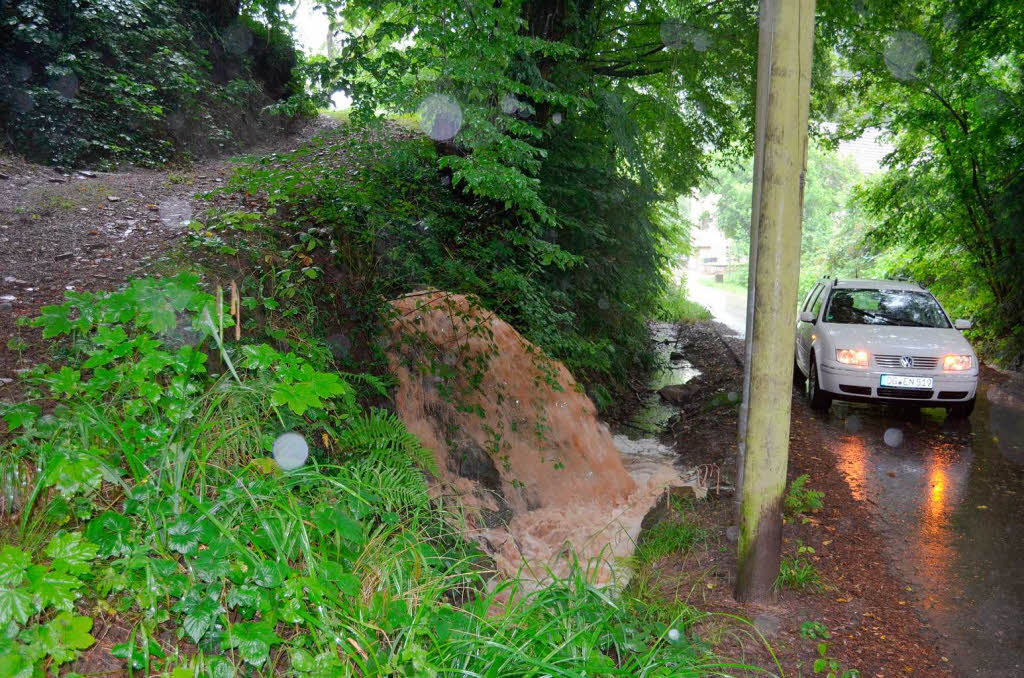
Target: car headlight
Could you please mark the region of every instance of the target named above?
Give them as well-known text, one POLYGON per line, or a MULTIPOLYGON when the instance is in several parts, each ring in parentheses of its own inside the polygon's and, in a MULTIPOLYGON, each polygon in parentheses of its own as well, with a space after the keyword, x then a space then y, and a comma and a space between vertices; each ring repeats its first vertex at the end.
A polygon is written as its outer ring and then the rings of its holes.
POLYGON ((864 350, 854 349, 836 349, 836 359, 839 363, 858 366, 867 367, 869 356, 868 352, 864 350))
POLYGON ((972 356, 968 355, 946 355, 943 359, 943 369, 946 371, 961 371, 970 369, 972 366, 972 356))

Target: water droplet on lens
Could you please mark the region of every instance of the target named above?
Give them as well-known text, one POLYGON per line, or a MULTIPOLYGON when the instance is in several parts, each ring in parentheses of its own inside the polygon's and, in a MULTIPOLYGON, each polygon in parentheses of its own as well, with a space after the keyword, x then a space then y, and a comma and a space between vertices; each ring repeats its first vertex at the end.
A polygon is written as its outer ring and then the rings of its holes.
POLYGON ((710 36, 706 33, 702 31, 696 31, 692 38, 692 44, 694 49, 699 52, 704 52, 708 50, 712 43, 710 36))
POLYGON ((236 23, 228 27, 224 32, 223 38, 225 50, 233 54, 241 54, 247 52, 253 44, 253 34, 244 25, 236 23))
POLYGON ((602 310, 608 310, 610 307, 610 303, 606 298, 602 297, 597 303, 598 307, 602 310))
POLYGON ((50 81, 49 86, 58 92, 62 98, 69 100, 75 97, 79 88, 79 79, 75 74, 72 73, 60 76, 50 81))
POLYGON ((891 447, 898 447, 903 443, 904 435, 901 430, 894 428, 890 428, 885 431, 883 438, 886 444, 891 447))
POLYGON ((192 213, 192 208, 187 200, 179 198, 170 198, 160 202, 158 209, 158 213, 161 220, 166 226, 177 227, 182 225, 186 225, 191 221, 192 213))
POLYGON ((727 397, 728 401, 733 403, 738 401, 739 397, 738 393, 734 392, 728 392, 727 397))
POLYGON ((854 415, 851 415, 845 419, 845 427, 847 431, 852 432, 858 432, 861 428, 861 422, 858 416, 854 415))
POLYGON ((281 469, 287 471, 297 469, 305 463, 309 455, 308 445, 303 437, 299 433, 289 432, 279 436, 273 444, 272 453, 274 459, 281 469))
POLYGON ((34 98, 26 91, 20 91, 15 92, 10 99, 10 105, 11 109, 20 114, 25 114, 31 111, 34 107, 34 98))
POLYGON ((16 82, 24 82, 30 79, 32 72, 31 67, 26 64, 21 62, 17 62, 12 67, 12 73, 16 82))
POLYGON ((440 94, 432 94, 426 98, 417 111, 420 122, 420 127, 424 134, 437 141, 446 141, 455 137, 463 124, 463 115, 459 105, 451 96, 440 94))
POLYGON ((680 49, 690 43, 692 39, 692 33, 690 28, 680 20, 674 19, 668 19, 662 23, 660 33, 663 44, 670 49, 680 49))
POLYGON ((959 28, 960 20, 959 16, 955 11, 951 10, 943 16, 943 25, 946 31, 953 32, 959 28))
POLYGON ((678 629, 673 628, 669 630, 667 635, 669 640, 673 642, 676 642, 680 639, 681 635, 678 629))
POLYGON ((890 38, 884 53, 884 57, 886 65, 894 77, 903 81, 909 81, 917 79, 921 72, 931 63, 931 52, 928 43, 922 36, 910 31, 899 31, 890 38))
POLYGON ((563 120, 563 116, 561 112, 557 112, 552 115, 552 120, 553 124, 557 125, 561 124, 563 120))
POLYGON ((516 97, 511 94, 506 94, 501 101, 501 108, 504 113, 508 115, 514 115, 520 110, 520 103, 516 97))

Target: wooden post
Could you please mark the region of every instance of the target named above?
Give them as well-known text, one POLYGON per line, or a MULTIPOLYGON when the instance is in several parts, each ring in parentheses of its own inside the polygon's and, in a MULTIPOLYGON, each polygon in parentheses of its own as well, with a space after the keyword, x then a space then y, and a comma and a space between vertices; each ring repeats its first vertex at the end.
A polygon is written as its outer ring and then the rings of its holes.
POLYGON ((810 78, 814 25, 814 0, 762 0, 759 37, 757 123, 751 239, 751 278, 748 290, 747 362, 741 425, 742 469, 738 475, 740 498, 738 560, 736 599, 745 602, 766 602, 779 571, 783 496, 785 489, 791 407, 792 375, 800 255, 803 177, 805 171, 810 78))

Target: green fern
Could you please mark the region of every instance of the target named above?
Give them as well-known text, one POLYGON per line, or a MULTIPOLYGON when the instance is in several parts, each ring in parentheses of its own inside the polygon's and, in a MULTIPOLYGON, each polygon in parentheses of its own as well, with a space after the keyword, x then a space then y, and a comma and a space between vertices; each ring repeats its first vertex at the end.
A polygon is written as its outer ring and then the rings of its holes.
POLYGON ((368 502, 378 510, 397 512, 404 509, 425 507, 429 500, 426 481, 422 471, 409 458, 393 457, 389 464, 370 458, 359 459, 342 467, 339 473, 339 480, 360 492, 368 502))
POLYGON ((379 408, 372 408, 366 413, 351 420, 346 428, 339 435, 339 443, 342 447, 364 458, 379 462, 385 466, 402 467, 400 460, 410 460, 420 467, 433 474, 437 474, 437 467, 431 451, 423 447, 415 436, 408 431, 404 424, 395 414, 379 408))

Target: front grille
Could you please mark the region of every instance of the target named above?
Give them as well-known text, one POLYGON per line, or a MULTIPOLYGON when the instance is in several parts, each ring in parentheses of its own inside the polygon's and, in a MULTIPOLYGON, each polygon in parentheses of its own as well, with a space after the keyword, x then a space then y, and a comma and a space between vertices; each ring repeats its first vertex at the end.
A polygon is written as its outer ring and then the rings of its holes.
POLYGON ((917 389, 880 387, 876 390, 879 397, 894 398, 919 399, 931 399, 933 391, 929 389, 917 389))
POLYGON ((871 389, 870 387, 841 384, 839 386, 840 390, 846 393, 870 396, 871 394, 871 389))
POLYGON ((914 364, 908 367, 904 367, 901 359, 905 356, 895 355, 874 355, 875 362, 878 366, 887 368, 910 369, 924 369, 928 370, 935 369, 939 363, 939 358, 923 356, 910 356, 914 364))
POLYGON ((938 395, 938 399, 960 399, 964 398, 968 395, 968 391, 940 391, 938 395))

